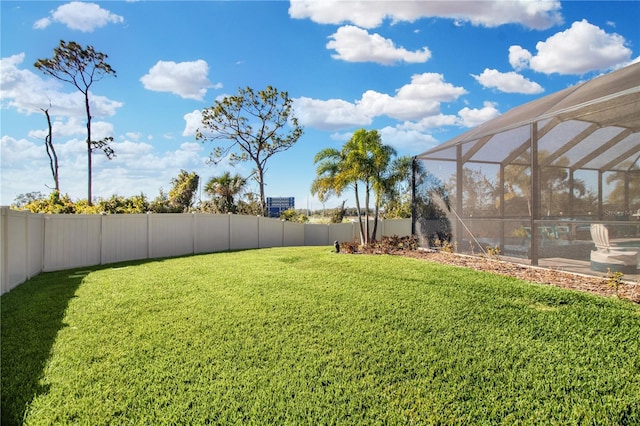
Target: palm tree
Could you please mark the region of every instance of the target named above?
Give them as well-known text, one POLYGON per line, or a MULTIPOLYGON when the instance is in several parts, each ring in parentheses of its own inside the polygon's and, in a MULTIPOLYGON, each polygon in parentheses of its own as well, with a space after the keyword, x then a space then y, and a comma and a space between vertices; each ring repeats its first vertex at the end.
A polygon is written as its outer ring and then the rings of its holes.
POLYGON ((246 183, 246 179, 238 175, 231 176, 230 172, 226 172, 219 176, 213 177, 207 182, 204 189, 206 193, 213 197, 216 202, 216 205, 220 213, 237 213, 237 207, 234 201, 234 197, 242 191, 246 183))
POLYGON ((321 201, 325 200, 331 195, 341 195, 342 191, 349 187, 353 187, 358 217, 361 243, 368 244, 375 236, 379 208, 386 186, 385 180, 389 177, 389 167, 391 159, 395 154, 395 150, 389 146, 383 145, 377 130, 368 131, 360 128, 345 144, 341 150, 330 148, 324 149, 315 156, 314 163, 318 165, 316 170, 317 176, 312 185, 311 192, 318 195, 321 201), (369 227, 370 197, 373 190, 376 196, 373 234, 369 234, 369 227), (365 200, 365 216, 364 227, 362 221, 362 211, 359 196, 359 184, 364 184, 365 200))
MULTIPOLYGON (((361 214, 359 199, 359 193, 357 171, 354 166, 353 161, 353 155, 350 154, 346 143, 342 150, 338 150, 333 148, 327 148, 317 153, 314 159, 314 164, 317 164, 316 173, 318 177, 312 182, 311 191, 312 195, 317 195, 321 202, 325 202, 332 195, 340 196, 344 190, 350 187, 354 190, 358 217, 360 218, 361 214)), ((364 242, 364 231, 360 220, 360 232, 361 242, 364 242)))

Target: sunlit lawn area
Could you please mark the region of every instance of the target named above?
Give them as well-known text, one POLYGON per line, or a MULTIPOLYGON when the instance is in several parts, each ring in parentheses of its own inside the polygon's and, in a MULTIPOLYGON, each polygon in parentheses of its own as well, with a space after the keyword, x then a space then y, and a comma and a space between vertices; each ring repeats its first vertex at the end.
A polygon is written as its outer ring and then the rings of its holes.
POLYGON ((489 274, 402 257, 334 254, 330 248, 295 247, 222 253, 42 274, 2 297, 2 424, 247 424, 599 424, 640 424, 640 307, 629 302, 568 291, 489 274))

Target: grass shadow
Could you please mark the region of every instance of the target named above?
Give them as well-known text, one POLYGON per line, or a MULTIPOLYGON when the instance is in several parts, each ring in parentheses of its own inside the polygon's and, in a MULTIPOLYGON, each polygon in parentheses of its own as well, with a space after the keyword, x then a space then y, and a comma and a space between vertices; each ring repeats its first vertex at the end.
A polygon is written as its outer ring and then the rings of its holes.
POLYGON ((48 388, 40 383, 58 332, 65 327, 64 319, 66 309, 89 270, 86 268, 82 270, 70 270, 40 274, 15 288, 0 298, 1 328, 1 407, 1 425, 17 425, 22 424, 30 402, 37 396, 47 392, 48 388))
POLYGON ((0 297, 0 364, 1 368, 0 407, 0 425, 22 425, 31 401, 38 396, 48 392, 48 387, 41 383, 46 365, 50 357, 52 348, 60 330, 67 326, 64 321, 67 308, 86 276, 93 271, 167 261, 171 258, 155 258, 121 262, 103 265, 96 265, 61 271, 42 273, 20 285, 0 297))

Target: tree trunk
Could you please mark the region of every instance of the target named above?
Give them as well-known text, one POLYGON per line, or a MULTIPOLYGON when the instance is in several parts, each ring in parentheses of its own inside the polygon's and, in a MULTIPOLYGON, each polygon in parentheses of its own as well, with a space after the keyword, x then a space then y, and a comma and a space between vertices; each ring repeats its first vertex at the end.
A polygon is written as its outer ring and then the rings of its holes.
POLYGON ((361 210, 359 200, 358 187, 357 182, 354 186, 355 199, 356 203, 356 208, 358 216, 359 229, 360 237, 361 244, 365 245, 365 239, 364 232, 361 215, 361 210))
POLYGON ((48 134, 45 138, 45 144, 47 153, 50 160, 50 166, 55 185, 55 189, 58 193, 60 192, 59 183, 59 171, 58 158, 52 140, 52 125, 50 116, 47 109, 41 109, 45 114, 47 120, 48 126, 48 134))
POLYGON ((88 90, 84 92, 85 98, 85 105, 87 117, 87 146, 88 168, 88 201, 87 199, 88 206, 92 206, 92 155, 91 122, 90 106, 89 103, 88 90))
POLYGON ((264 170, 259 166, 261 165, 257 164, 258 177, 259 183, 260 201, 260 205, 263 217, 267 217, 266 205, 266 201, 264 191, 264 170))
POLYGON ((378 222, 379 212, 379 201, 377 196, 376 198, 376 202, 374 212, 374 222, 373 229, 371 235, 371 242, 375 242, 376 240, 378 222))
POLYGON ((370 191, 370 187, 369 182, 365 182, 365 191, 366 189, 365 196, 365 244, 369 244, 370 240, 369 227, 369 211, 370 191))

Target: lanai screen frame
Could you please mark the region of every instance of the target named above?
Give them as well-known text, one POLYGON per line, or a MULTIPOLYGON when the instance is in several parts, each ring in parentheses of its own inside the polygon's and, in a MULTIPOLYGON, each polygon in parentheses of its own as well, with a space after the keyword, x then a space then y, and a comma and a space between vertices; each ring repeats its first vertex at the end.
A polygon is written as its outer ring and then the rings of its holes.
MULTIPOLYGON (((496 207, 493 215, 484 215, 479 221, 492 222, 502 231, 492 238, 500 247, 505 247, 505 226, 510 221, 525 223, 530 235, 537 236, 546 221, 568 221, 588 223, 613 219, 633 225, 639 220, 633 214, 640 213, 640 62, 581 84, 547 96, 513 109, 494 119, 414 158, 413 213, 414 233, 422 237, 418 215, 424 198, 416 195, 425 190, 433 196, 433 179, 425 179, 425 172, 448 189, 449 203, 441 208, 451 224, 451 236, 460 252, 465 235, 473 237, 474 210, 465 207, 464 195, 472 181, 469 170, 477 170, 482 176, 482 167, 493 169, 497 183, 494 194, 496 207), (507 197, 513 195, 507 188, 504 175, 508 167, 521 167, 528 171, 529 203, 527 214, 510 215, 507 197), (567 199, 561 212, 543 211, 543 182, 550 180, 545 173, 567 175, 561 182, 565 189, 567 199), (578 187, 584 183, 576 175, 592 173, 597 182, 596 199, 593 204, 596 210, 588 213, 579 210, 578 187), (618 186, 618 198, 624 201, 613 210, 607 210, 607 201, 612 191, 605 178, 615 172, 622 182, 618 186)), ((529 238, 527 255, 532 265, 538 265, 541 238, 529 238)), ((551 184, 547 193, 549 199, 555 193, 551 184)))

